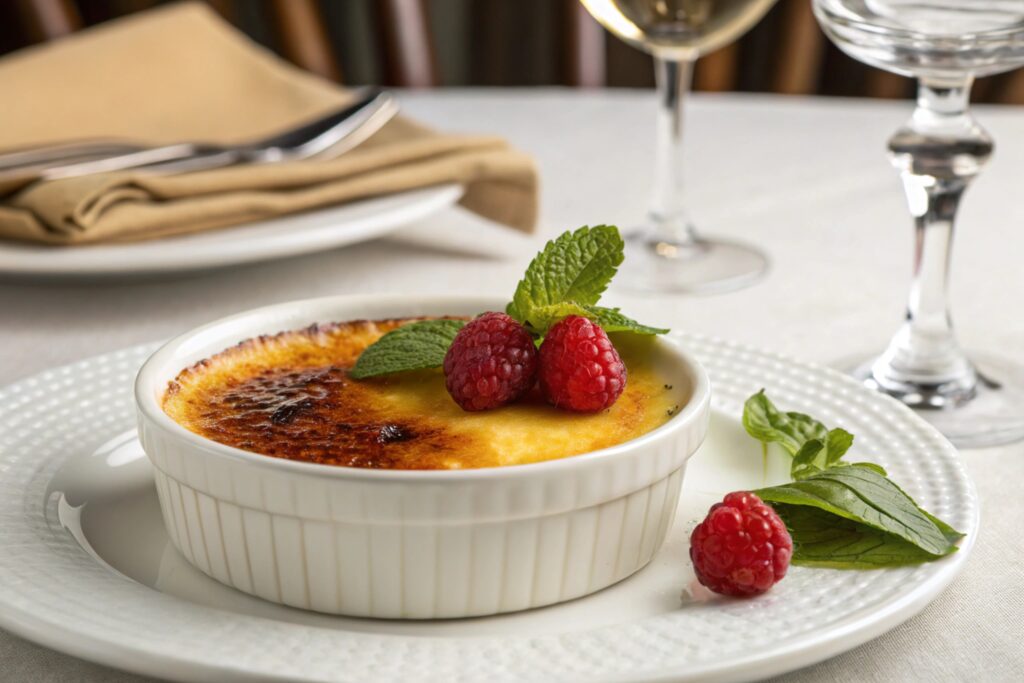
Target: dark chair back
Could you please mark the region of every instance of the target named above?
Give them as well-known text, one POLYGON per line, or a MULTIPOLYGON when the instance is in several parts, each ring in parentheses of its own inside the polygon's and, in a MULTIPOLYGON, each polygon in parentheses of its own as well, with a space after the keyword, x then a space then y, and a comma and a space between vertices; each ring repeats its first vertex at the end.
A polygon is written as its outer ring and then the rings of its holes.
MULTIPOLYGON (((354 71, 368 72, 360 59, 340 59, 347 45, 338 28, 359 8, 373 29, 367 37, 375 81, 382 85, 427 88, 442 84, 431 20, 440 21, 446 37, 445 52, 462 73, 453 80, 458 84, 508 85, 557 84, 590 88, 612 85, 649 86, 653 82, 650 58, 609 36, 576 0, 344 0, 207 0, 222 16, 257 36, 289 60, 307 70, 341 83, 354 71)), ((694 88, 706 91, 763 91, 787 94, 827 94, 905 99, 914 91, 910 80, 859 64, 839 52, 824 37, 813 16, 810 0, 781 0, 757 27, 741 40, 699 60, 694 73, 694 88)), ((18 0, 0 3, 0 51, 63 36, 80 28, 131 11, 143 10, 161 3, 156 0, 18 0), (11 24, 22 29, 12 40, 11 24), (6 21, 13 10, 18 22, 6 21)), ((981 80, 975 87, 974 100, 1024 104, 1024 75, 1023 71, 981 80)), ((347 79, 352 82, 366 82, 366 75, 347 79)))

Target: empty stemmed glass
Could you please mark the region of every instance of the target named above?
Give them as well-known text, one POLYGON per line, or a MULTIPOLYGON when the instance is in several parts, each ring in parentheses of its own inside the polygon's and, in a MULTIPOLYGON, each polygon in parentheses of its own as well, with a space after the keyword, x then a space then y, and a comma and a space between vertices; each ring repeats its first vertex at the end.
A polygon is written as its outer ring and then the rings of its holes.
POLYGON ((684 94, 688 90, 694 61, 699 57, 726 45, 746 33, 777 0, 582 0, 583 5, 606 28, 627 42, 652 54, 655 61, 659 108, 654 193, 646 223, 626 235, 627 257, 620 272, 620 282, 634 289, 658 292, 708 293, 734 290, 756 281, 767 268, 767 259, 760 250, 740 243, 705 236, 695 230, 689 218, 683 199, 682 107, 684 94))
POLYGON ((1024 438, 1024 371, 1002 359, 985 359, 977 366, 964 352, 954 334, 947 302, 947 286, 955 215, 963 193, 991 155, 994 142, 967 109, 973 78, 1015 69, 1024 64, 1024 1, 1008 0, 813 0, 815 13, 825 32, 839 48, 854 58, 874 66, 918 79, 917 104, 910 119, 889 141, 890 159, 901 175, 915 230, 913 281, 905 321, 883 353, 854 371, 869 385, 891 395, 917 410, 956 444, 966 446, 994 445, 1024 438))

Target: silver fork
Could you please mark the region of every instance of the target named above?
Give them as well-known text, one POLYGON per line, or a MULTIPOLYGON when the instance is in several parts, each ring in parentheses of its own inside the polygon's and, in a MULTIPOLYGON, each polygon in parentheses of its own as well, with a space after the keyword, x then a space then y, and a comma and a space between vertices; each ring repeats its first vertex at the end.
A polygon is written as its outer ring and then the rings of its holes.
MULTIPOLYGON (((344 108, 290 130, 253 143, 225 146, 202 143, 182 143, 150 148, 135 149, 122 145, 120 153, 71 163, 52 161, 59 148, 53 147, 42 150, 39 159, 51 159, 31 165, 25 161, 31 151, 17 152, 14 163, 7 157, 0 157, 0 170, 8 159, 8 168, 0 171, 0 182, 15 180, 22 182, 74 177, 119 170, 138 169, 162 173, 175 173, 216 168, 230 165, 268 163, 315 158, 333 158, 355 147, 376 132, 398 112, 398 104, 388 92, 373 91, 344 108)), ((64 147, 72 154, 88 154, 88 142, 64 147)), ((118 145, 108 142, 96 142, 96 149, 118 145)))
POLYGON ((77 141, 39 146, 0 153, 0 171, 5 171, 30 168, 38 168, 59 164, 65 164, 130 153, 146 149, 146 146, 112 139, 110 140, 97 140, 77 141))

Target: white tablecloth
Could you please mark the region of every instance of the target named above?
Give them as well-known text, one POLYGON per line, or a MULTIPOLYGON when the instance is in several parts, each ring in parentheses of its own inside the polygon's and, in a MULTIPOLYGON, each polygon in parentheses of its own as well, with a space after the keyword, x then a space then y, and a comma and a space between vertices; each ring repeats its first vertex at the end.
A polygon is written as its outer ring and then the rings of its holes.
MULTIPOLYGON (((378 292, 476 292, 508 296, 528 259, 544 239, 581 224, 612 223, 627 226, 643 214, 651 181, 653 93, 642 91, 472 90, 402 95, 408 114, 452 131, 500 133, 539 159, 543 191, 540 234, 528 240, 451 211, 427 220, 392 239, 283 262, 142 283, 39 285, 0 283, 0 383, 6 383, 53 366, 133 344, 167 337, 200 323, 253 306, 328 294, 378 292)), ((636 298, 613 292, 609 299, 642 320, 726 337, 828 364, 881 348, 901 318, 910 265, 911 227, 897 179, 884 157, 884 141, 909 113, 909 103, 742 96, 703 96, 692 101, 688 119, 688 188, 692 212, 704 231, 759 243, 770 253, 774 265, 766 281, 738 293, 702 298, 636 298)), ((923 613, 876 640, 832 660, 778 679, 788 681, 1024 681, 1024 544, 1020 532, 1024 516, 1024 444, 962 453, 984 501, 982 530, 964 574, 923 613)), ((969 347, 992 349, 1024 363, 1024 318, 1020 304, 1024 288, 1024 208, 1019 180, 1024 172, 1024 109, 978 108, 977 115, 997 140, 997 155, 966 197, 956 251, 952 297, 961 337, 969 347)), ((139 681, 143 679, 52 652, 0 631, 0 679, 14 681, 139 681)))

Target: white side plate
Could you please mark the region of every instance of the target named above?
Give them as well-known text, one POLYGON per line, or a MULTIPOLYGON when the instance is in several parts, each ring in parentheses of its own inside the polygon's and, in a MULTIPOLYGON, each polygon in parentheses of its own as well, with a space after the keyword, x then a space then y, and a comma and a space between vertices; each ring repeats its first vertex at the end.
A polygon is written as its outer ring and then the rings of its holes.
POLYGON ((138 347, 49 371, 0 390, 0 626, 42 644, 102 663, 165 678, 212 681, 265 679, 312 680, 749 680, 799 668, 857 646, 917 613, 948 585, 966 561, 977 532, 978 506, 974 487, 952 447, 936 431, 903 406, 835 372, 712 339, 684 335, 683 340, 711 374, 716 399, 709 438, 688 465, 681 507, 664 548, 647 569, 597 594, 561 605, 503 616, 464 620, 405 622, 334 617, 274 605, 224 587, 190 567, 171 546, 162 525, 150 468, 135 439, 131 383, 138 366, 155 346, 138 347), (743 398, 763 386, 785 408, 808 412, 857 434, 856 458, 880 462, 922 505, 967 534, 958 553, 939 562, 908 568, 862 572, 796 568, 766 595, 750 600, 724 599, 695 588, 688 556, 688 532, 724 492, 784 481, 787 467, 781 454, 764 466, 759 446, 744 434, 738 420, 743 398))
POLYGON ((58 247, 0 241, 0 277, 56 279, 92 279, 116 277, 134 277, 209 269, 277 259, 335 248, 376 238, 456 203, 464 193, 461 185, 446 184, 228 228, 143 242, 58 247))

